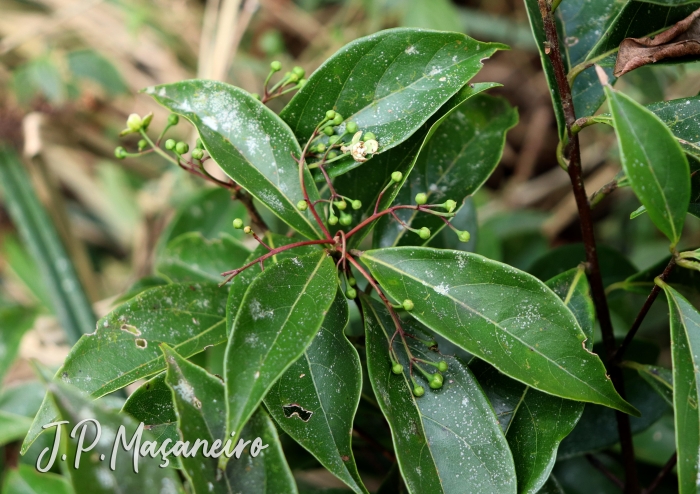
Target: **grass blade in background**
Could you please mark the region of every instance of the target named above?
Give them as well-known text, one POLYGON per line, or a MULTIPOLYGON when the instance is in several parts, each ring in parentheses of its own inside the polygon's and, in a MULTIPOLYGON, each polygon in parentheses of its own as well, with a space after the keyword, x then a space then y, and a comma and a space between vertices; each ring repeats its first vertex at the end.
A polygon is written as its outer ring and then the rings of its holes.
POLYGON ((9 212, 24 242, 36 261, 49 294, 53 309, 70 342, 75 343, 82 334, 92 332, 95 328, 96 318, 71 261, 47 213, 39 201, 20 160, 14 151, 5 146, 0 146, 0 181, 9 212))

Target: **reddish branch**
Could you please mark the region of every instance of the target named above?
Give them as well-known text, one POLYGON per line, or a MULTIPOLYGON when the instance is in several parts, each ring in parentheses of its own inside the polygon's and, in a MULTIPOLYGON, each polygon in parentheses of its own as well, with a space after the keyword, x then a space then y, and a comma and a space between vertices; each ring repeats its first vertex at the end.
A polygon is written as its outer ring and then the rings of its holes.
MULTIPOLYGON (((660 285, 654 284, 650 293, 623 341, 616 351, 609 357, 609 361, 615 364, 619 364, 622 360, 625 352, 636 334, 646 316, 661 290, 660 285)), ((675 258, 673 256, 662 273, 658 278, 665 282, 676 264, 675 258)))
MULTIPOLYGON (((565 119, 568 142, 567 148, 569 160, 568 171, 580 218, 582 236, 586 252, 587 272, 597 316, 600 324, 606 353, 608 358, 614 353, 616 345, 596 249, 596 244, 590 206, 583 181, 578 133, 573 133, 571 129, 576 120, 571 88, 568 83, 566 70, 561 54, 556 24, 547 0, 537 0, 543 21, 545 34, 548 44, 546 52, 552 65, 565 119)), ((625 469, 625 492, 629 494, 638 494, 640 489, 635 460, 629 416, 617 410, 616 416, 625 469)), ((614 385, 620 395, 625 396, 622 370, 617 366, 612 366, 609 370, 614 385)))
POLYGON ((330 244, 335 244, 334 240, 321 239, 323 240, 315 240, 303 241, 278 247, 271 250, 265 254, 241 267, 233 270, 227 271, 222 273, 222 276, 226 276, 226 279, 219 285, 222 286, 227 283, 241 272, 258 263, 262 264, 265 260, 281 252, 303 246, 309 245, 330 244))

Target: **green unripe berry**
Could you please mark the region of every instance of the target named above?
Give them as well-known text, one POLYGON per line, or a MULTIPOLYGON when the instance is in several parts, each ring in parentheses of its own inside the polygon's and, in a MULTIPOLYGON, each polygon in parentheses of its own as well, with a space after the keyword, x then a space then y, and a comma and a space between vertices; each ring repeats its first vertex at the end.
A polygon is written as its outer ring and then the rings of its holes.
POLYGON ((326 149, 326 145, 322 143, 318 143, 320 144, 317 144, 316 149, 319 153, 323 153, 326 149))
POLYGON ((344 213, 341 212, 340 219, 340 224, 344 226, 349 226, 352 222, 352 217, 350 214, 344 213))
POLYGON ((308 203, 304 200, 300 200, 297 204, 297 208, 299 211, 303 211, 307 210, 308 206, 308 203))
POLYGON ((355 210, 359 210, 362 206, 362 202, 359 200, 353 200, 351 204, 352 209, 355 210))
POLYGON ((446 200, 444 204, 445 209, 450 213, 452 213, 455 209, 457 205, 456 201, 452 200, 446 200))
POLYGON ((344 120, 343 116, 340 114, 336 112, 336 114, 333 120, 333 124, 336 125, 336 126, 341 124, 344 120))
POLYGON ((336 112, 333 110, 328 110, 326 113, 326 118, 329 120, 333 120, 336 116, 336 112))
POLYGON ((305 74, 305 70, 301 67, 299 66, 295 66, 292 71, 293 73, 297 75, 299 79, 303 78, 305 74))
POLYGON ((357 296, 357 291, 353 288, 351 287, 346 290, 346 295, 348 299, 355 299, 357 296))
POLYGON ((193 159, 200 160, 203 158, 204 154, 203 150, 198 148, 194 148, 196 149, 193 149, 191 155, 193 159))
POLYGON ((372 132, 368 132, 364 134, 363 139, 364 141, 375 140, 376 140, 376 136, 372 132))
POLYGON ((307 82, 307 79, 302 79, 304 78, 300 79, 298 83, 297 84, 298 87, 301 88, 305 86, 307 82))
POLYGON ((189 149, 189 147, 187 143, 181 141, 176 143, 175 149, 176 153, 181 155, 187 153, 189 149))
POLYGON ((461 242, 469 242, 470 238, 470 233, 467 231, 461 231, 458 233, 458 237, 461 242))
POLYGON ((347 279, 349 285, 351 286, 355 286, 356 284, 356 279, 352 276, 347 279))
POLYGON ((441 375, 439 374, 434 374, 433 377, 430 382, 429 385, 431 389, 440 389, 443 385, 443 379, 441 375))
POLYGON ((177 125, 179 122, 179 116, 176 114, 171 113, 168 117, 168 124, 171 126, 177 125))
POLYGON ((195 144, 196 148, 201 149, 204 147, 202 142, 200 138, 197 138, 195 144))
POLYGON ((332 159, 338 156, 338 153, 336 151, 332 151, 328 153, 328 159, 332 159))
POLYGON ((329 125, 329 126, 324 127, 323 132, 324 134, 328 136, 332 136, 334 134, 334 130, 332 126, 329 125))
POLYGON ((401 172, 397 171, 396 171, 392 173, 391 176, 392 181, 397 183, 401 181, 403 177, 403 175, 401 172))
POLYGON ((288 81, 294 83, 298 82, 299 78, 300 79, 298 75, 294 73, 290 73, 288 77, 288 81))
POLYGON ((125 149, 122 147, 120 146, 115 149, 114 154, 117 159, 122 159, 126 158, 127 153, 125 149))
POLYGON ((271 71, 276 72, 280 71, 282 67, 281 62, 277 61, 273 61, 270 63, 270 67, 271 71))
POLYGON ((259 94, 257 93, 250 93, 251 97, 257 100, 260 100, 261 98, 259 94))
POLYGON ((252 232, 252 228, 249 226, 245 226, 243 229, 244 233, 247 234, 251 234, 252 232))
POLYGON ((421 205, 423 205, 427 203, 427 194, 423 193, 419 193, 415 196, 415 200, 416 204, 421 205))
POLYGON ((328 223, 333 226, 337 224, 339 220, 338 217, 333 214, 331 214, 328 219, 328 223))
POLYGON ((405 299, 402 304, 402 306, 406 311, 410 311, 413 310, 414 307, 414 303, 409 299, 405 299))
POLYGON ((431 233, 430 229, 426 227, 422 227, 419 231, 419 236, 421 239, 426 240, 430 238, 431 234, 431 233))
POLYGON ((233 227, 236 229, 242 229, 243 227, 243 221, 239 218, 237 218, 233 220, 233 227))
POLYGON ((448 364, 444 361, 440 361, 438 364, 438 370, 441 372, 446 372, 448 369, 448 364))
POLYGON ((392 372, 397 375, 398 375, 403 373, 403 365, 399 363, 396 363, 392 365, 392 372))
POLYGON ((168 150, 172 150, 175 149, 176 145, 177 144, 175 140, 171 139, 167 139, 164 144, 166 149, 168 150))
POLYGON ((424 395, 425 391, 423 387, 421 386, 415 386, 413 390, 413 394, 417 397, 420 397, 424 395))
POLYGON ((338 201, 334 202, 334 204, 338 209, 342 211, 346 209, 347 208, 347 204, 346 201, 342 200, 340 201, 338 201))
POLYGON ((142 125, 142 121, 141 117, 137 114, 133 113, 134 114, 130 114, 127 120, 127 126, 130 130, 134 132, 138 132, 141 129, 142 125))
MULTIPOLYGON (((329 138, 329 144, 332 145, 336 144, 340 139, 340 136, 336 135, 331 135, 329 138)), ((326 127, 329 128, 331 127, 326 127)))
POLYGON ((148 144, 146 140, 145 139, 141 139, 138 143, 138 147, 139 151, 143 151, 141 150, 145 149, 148 144))
POLYGON ((146 131, 151 122, 153 118, 153 113, 148 113, 142 120, 141 128, 146 131))
POLYGON ((348 133, 353 134, 357 132, 358 128, 357 124, 353 121, 349 121, 346 125, 346 130, 348 133))

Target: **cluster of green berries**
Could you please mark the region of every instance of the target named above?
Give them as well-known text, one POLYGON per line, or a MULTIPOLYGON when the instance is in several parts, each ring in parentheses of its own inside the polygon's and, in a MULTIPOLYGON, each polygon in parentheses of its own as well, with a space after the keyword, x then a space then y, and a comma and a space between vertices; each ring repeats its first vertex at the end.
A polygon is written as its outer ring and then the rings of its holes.
POLYGON ((251 234, 254 232, 253 231, 251 227, 246 225, 244 226, 243 220, 239 218, 235 218, 232 223, 234 228, 239 230, 242 229, 245 234, 251 234))
POLYGON ((354 277, 351 276, 347 278, 346 297, 351 300, 356 298, 357 296, 357 291, 355 287, 356 285, 356 281, 354 277))
MULTIPOLYGON (((150 113, 143 118, 136 114, 131 114, 127 120, 127 128, 122 131, 120 135, 126 135, 132 133, 145 133, 152 119, 153 115, 150 113)), ((164 144, 165 149, 173 151, 179 155, 186 154, 189 150, 189 145, 181 141, 178 142, 172 139, 167 139, 164 144)), ((197 139, 197 145, 191 154, 193 159, 201 160, 204 156, 203 146, 200 139, 197 139)), ((171 127, 179 124, 179 116, 176 114, 170 114, 167 120, 167 124, 161 135, 162 136, 171 127)), ((122 160, 130 155, 121 145, 115 149, 115 157, 122 160)), ((145 139, 138 140, 138 151, 142 152, 150 143, 145 139)))
MULTIPOLYGON (((442 374, 448 370, 448 364, 444 361, 437 362, 439 363, 425 362, 437 368, 438 372, 431 374, 426 373, 421 369, 427 380, 430 388, 436 390, 441 388, 444 382, 444 378, 442 374)), ((420 397, 424 395, 425 391, 424 387, 420 385, 412 379, 414 384, 413 393, 416 397, 420 397)), ((403 365, 397 362, 393 362, 391 370, 394 374, 399 375, 403 373, 404 369, 403 365)))
MULTIPOLYGON (((305 71, 302 67, 296 66, 290 72, 286 72, 284 75, 272 88, 268 89, 267 86, 273 74, 279 72, 282 68, 281 62, 277 61, 270 62, 270 71, 265 82, 265 90, 268 97, 275 97, 295 89, 300 89, 306 84, 305 71), (293 85, 293 87, 282 92, 283 87, 293 85), (275 95, 271 96, 269 95, 273 92, 278 91, 275 95)), ((256 99, 260 100, 260 95, 256 93, 252 93, 252 96, 256 99)))

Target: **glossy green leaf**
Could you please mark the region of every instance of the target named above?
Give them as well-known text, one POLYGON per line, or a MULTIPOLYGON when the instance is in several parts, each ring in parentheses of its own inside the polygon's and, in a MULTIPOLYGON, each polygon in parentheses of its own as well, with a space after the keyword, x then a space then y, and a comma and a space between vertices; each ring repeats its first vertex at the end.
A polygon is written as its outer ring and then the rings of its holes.
MULTIPOLYGON (((559 398, 526 386, 515 409, 507 430, 506 435, 514 460, 518 481, 518 491, 522 493, 536 493, 545 483, 550 475, 556 459, 559 444, 573 429, 579 420, 584 410, 584 403, 559 398)), ((587 337, 584 343, 588 350, 592 349, 595 314, 589 288, 583 269, 568 271, 546 283, 565 303, 573 312, 587 337)))
MULTIPOLYGON (((177 421, 182 440, 193 444, 197 439, 205 441, 211 446, 216 439, 225 440, 225 394, 223 382, 203 369, 185 360, 165 344, 161 346, 164 354, 167 367, 165 383, 172 393, 170 401, 175 403, 174 410, 177 416, 177 421)), ((217 458, 209 458, 200 453, 193 456, 183 456, 181 460, 184 474, 190 482, 196 494, 208 492, 219 494, 225 494, 229 492, 226 479, 218 472, 217 458)))
MULTIPOLYGON (((584 403, 564 399, 543 393, 506 377, 482 361, 474 361, 469 364, 498 414, 513 456, 518 482, 518 492, 535 493, 545 485, 553 467, 560 442, 571 432, 583 413, 584 403)), ((564 302, 574 314, 586 336, 586 347, 591 350, 595 317, 595 313, 588 283, 582 269, 574 269, 563 273, 546 283, 564 302)))
POLYGON ((606 87, 606 93, 608 98, 619 143, 622 166, 637 197, 646 208, 650 218, 654 223, 669 239, 672 245, 676 244, 680 238, 690 198, 690 176, 688 162, 681 148, 666 125, 651 112, 627 96, 606 87))
POLYGON ((244 297, 234 322, 225 357, 226 400, 227 406, 227 432, 236 432, 236 437, 274 383, 303 353, 317 333, 334 298, 338 281, 334 263, 324 251, 284 260, 269 267, 252 282, 244 297))
POLYGON ((683 149, 686 153, 700 159, 700 95, 695 97, 683 98, 655 103, 649 105, 646 107, 664 122, 679 141, 683 149))
MULTIPOLYGON (((512 458, 493 411, 476 380, 465 364, 458 359, 434 353, 415 340, 408 338, 409 347, 416 357, 433 362, 445 360, 448 366, 443 387, 439 390, 431 390, 423 378, 416 378, 425 388, 425 395, 419 398, 413 397, 413 386, 407 375, 408 363, 405 352, 398 342, 395 346, 398 357, 406 369, 403 375, 392 374, 392 363, 389 357, 389 340, 395 330, 391 317, 381 302, 363 296, 362 304, 365 321, 368 371, 378 402, 390 425, 397 459, 408 491, 414 493, 443 493, 462 492, 467 485, 471 492, 504 494, 516 492, 515 473, 512 458)), ((406 319, 404 329, 411 334, 423 335, 420 323, 406 319)))
POLYGON ((157 273, 174 282, 209 282, 220 283, 225 279, 221 276, 222 272, 240 267, 251 252, 239 241, 229 236, 207 241, 199 232, 192 232, 180 236, 169 243, 161 254, 157 256, 155 269, 157 273))
MULTIPOLYGON (((619 442, 616 416, 614 411, 604 406, 587 403, 582 416, 575 428, 561 443, 558 452, 558 459, 564 459, 609 448, 619 442)), ((669 407, 663 398, 635 371, 625 370, 624 374, 626 399, 636 408, 640 411, 641 417, 630 417, 630 425, 633 434, 644 431, 662 417, 669 407)), ((644 356, 648 351, 648 344, 641 341, 634 341, 626 354, 628 358, 647 363, 658 358, 657 352, 644 356)), ((594 352, 602 351, 602 342, 595 345, 594 352)))
MULTIPOLYGON (((95 333, 85 336, 74 346, 57 375, 67 382, 96 398, 117 390, 139 379, 153 375, 166 367, 158 345, 164 342, 172 346, 182 355, 189 356, 226 340, 225 317, 226 291, 215 284, 185 284, 169 284, 148 290, 128 301, 100 320, 95 333)), ((41 426, 52 421, 56 414, 55 410, 45 401, 23 445, 22 452, 26 451, 41 431, 41 426)))
MULTIPOLYGON (((296 208, 296 203, 304 198, 299 181, 298 166, 292 155, 298 158, 301 154, 301 148, 287 125, 274 113, 248 93, 236 87, 218 81, 189 80, 173 84, 150 87, 145 91, 168 109, 185 117, 195 125, 207 151, 225 173, 264 204, 280 218, 300 233, 311 238, 319 237, 318 228, 310 211, 303 213, 296 208)), ((304 181, 311 201, 318 199, 318 192, 309 172, 304 171, 304 181)))
POLYGON ((672 370, 657 366, 640 364, 636 362, 623 362, 624 366, 637 370, 642 378, 666 400, 669 405, 673 406, 673 374, 672 370))
POLYGON ((569 399, 598 403, 636 415, 637 411, 616 393, 598 356, 585 349, 582 344, 587 339, 572 313, 554 293, 534 277, 507 265, 470 253, 414 247, 400 247, 365 252, 361 258, 385 291, 396 300, 411 299, 416 307, 410 314, 442 336, 476 356, 490 363, 507 375, 544 392, 569 399))
MULTIPOLYGON (((376 210, 380 211, 392 205, 396 197, 402 189, 415 165, 418 156, 449 116, 456 111, 469 99, 486 90, 498 85, 494 83, 476 83, 466 85, 445 104, 406 141, 385 153, 380 154, 372 159, 372 165, 350 172, 335 184, 336 190, 341 194, 361 201, 363 205, 362 209, 353 212, 353 224, 357 224, 364 218, 373 214, 380 193, 391 180, 391 174, 395 171, 401 172, 403 176, 402 180, 396 184, 392 181, 387 191, 383 193, 376 210)), ((374 226, 369 226, 349 240, 350 246, 357 246, 361 241, 371 230, 374 226)))
MULTIPOLYGON (((179 439, 177 427, 177 417, 174 409, 172 393, 165 381, 166 373, 162 372, 144 383, 129 396, 123 406, 122 412, 127 413, 147 426, 149 431, 157 440, 162 442, 169 437, 173 442, 179 439)), ((176 458, 172 458, 171 463, 179 463, 176 458)))
MULTIPOLYGON (((562 2, 557 9, 556 16, 560 23, 562 35, 560 42, 565 53, 569 71, 575 66, 583 62, 600 38, 601 34, 607 31, 627 1, 591 0, 562 2)), ((572 95, 577 118, 593 115, 605 100, 605 95, 594 68, 590 67, 579 74, 576 78, 572 88, 572 95)), ((616 79, 612 76, 613 68, 606 68, 610 80, 613 85, 616 79)))
POLYGON ((282 493, 297 494, 297 488, 294 478, 285 458, 274 423, 262 409, 258 409, 243 429, 242 436, 248 440, 259 437, 264 445, 269 445, 255 459, 248 454, 244 454, 240 459, 234 459, 228 462, 226 473, 232 493, 246 493, 277 494, 282 493))
POLYGON ((69 482, 63 476, 48 472, 43 473, 39 472, 34 468, 28 465, 21 464, 15 469, 8 469, 3 483, 2 494, 73 494, 74 492, 69 482))
POLYGON ((37 313, 31 308, 17 306, 17 307, 0 308, 0 383, 4 377, 6 372, 15 361, 21 340, 26 331, 32 327, 37 313))
MULTIPOLYGON (((518 123, 518 113, 505 99, 482 95, 477 95, 463 103, 446 117, 429 140, 423 146, 405 185, 401 188, 395 204, 414 204, 414 196, 420 192, 428 194, 428 204, 440 204, 451 198, 461 205, 464 198, 475 193, 489 177, 500 161, 505 144, 506 132, 518 123)), ((375 247, 402 245, 423 245, 428 242, 407 230, 387 215, 380 222, 373 239, 375 247)), ((439 217, 413 210, 401 210, 396 213, 405 223, 417 229, 428 227, 434 235, 446 226, 439 217)))
POLYGON ((239 201, 232 199, 230 191, 220 188, 201 190, 177 208, 175 215, 159 238, 158 242, 157 251, 161 251, 169 242, 186 233, 193 232, 200 232, 204 238, 211 240, 219 238, 224 234, 231 236, 240 240, 245 237, 244 231, 233 228, 232 223, 235 218, 241 218, 247 225, 248 221, 247 212, 243 204, 239 201))
POLYGON ((306 84, 283 110, 281 116, 291 127, 301 142, 305 142, 330 108, 337 111, 348 121, 355 121, 361 130, 373 132, 377 137, 380 153, 388 150, 406 140, 433 114, 468 82, 482 67, 482 60, 487 59, 500 49, 508 49, 504 44, 479 42, 462 34, 403 28, 386 30, 351 42, 328 59, 308 80, 306 84))
POLYGON ((5 201, 12 219, 20 233, 22 240, 30 252, 39 269, 51 300, 53 311, 71 343, 77 341, 83 333, 87 333, 93 330, 95 325, 95 317, 89 300, 83 289, 74 267, 48 214, 40 202, 18 156, 8 147, 0 146, 0 183, 3 189, 5 201))
MULTIPOLYGON (((193 486, 195 493, 217 493, 258 492, 265 493, 296 492, 296 487, 283 455, 280 454, 279 441, 270 420, 263 410, 258 410, 241 434, 242 440, 253 442, 258 436, 267 447, 261 450, 252 458, 250 446, 245 447, 241 457, 235 457, 228 463, 226 475, 222 476, 218 470, 216 458, 208 458, 200 454, 193 457, 183 457, 182 462, 185 474, 193 486)), ((175 404, 173 412, 177 414, 178 426, 182 439, 192 444, 198 439, 205 440, 210 445, 217 439, 225 440, 226 415, 224 382, 181 357, 169 347, 162 345, 168 367, 166 381, 175 404)))
MULTIPOLYGON (((227 334, 229 334, 233 326, 233 322, 237 314, 246 292, 252 282, 261 272, 259 265, 251 267, 237 275, 230 283, 229 294, 227 302, 226 315, 227 319, 226 322, 227 334)), ((309 245, 283 251, 271 257, 265 261, 264 265, 268 267, 283 260, 305 254, 309 254, 318 251, 321 247, 314 245, 309 245)), ((291 237, 267 232, 262 238, 266 245, 273 249, 299 241, 299 238, 291 237)), ((245 261, 244 265, 258 258, 269 251, 263 246, 259 246, 249 256, 245 261)))
POLYGON ((667 295, 670 311, 671 341, 671 351, 673 366, 673 381, 674 385, 673 398, 678 460, 677 467, 680 494, 693 493, 697 492, 697 481, 699 473, 700 451, 700 410, 698 406, 698 398, 700 394, 700 313, 679 293, 667 284, 659 282, 667 295))
MULTIPOLYGON (((161 457, 139 456, 137 473, 134 468, 133 450, 127 451, 123 449, 123 441, 118 448, 113 449, 118 436, 118 430, 124 426, 124 439, 127 443, 131 441, 139 427, 135 420, 128 416, 104 408, 74 387, 60 381, 49 382, 49 393, 63 420, 70 421, 63 426, 64 440, 67 445, 67 457, 65 461, 72 483, 76 493, 90 492, 96 494, 116 494, 124 492, 152 492, 185 494, 175 470, 159 467, 163 461, 161 457), (78 444, 82 435, 80 431, 72 438, 67 436, 76 424, 86 418, 95 419, 100 425, 99 441, 89 453, 82 453, 79 459, 79 467, 74 469, 78 444)), ((96 426, 94 422, 84 422, 84 448, 96 441, 96 426)), ((141 444, 154 439, 147 430, 143 430, 141 436, 141 444)))
POLYGON ((292 364, 272 387, 264 400, 268 411, 283 430, 316 457, 322 465, 344 482, 356 493, 367 493, 357 470, 351 446, 353 421, 360 398, 362 379, 360 361, 357 351, 344 335, 344 330, 348 322, 348 306, 344 293, 338 290, 334 301, 325 317, 320 330, 302 356, 292 364))

